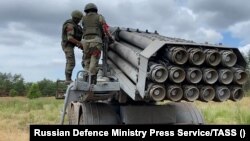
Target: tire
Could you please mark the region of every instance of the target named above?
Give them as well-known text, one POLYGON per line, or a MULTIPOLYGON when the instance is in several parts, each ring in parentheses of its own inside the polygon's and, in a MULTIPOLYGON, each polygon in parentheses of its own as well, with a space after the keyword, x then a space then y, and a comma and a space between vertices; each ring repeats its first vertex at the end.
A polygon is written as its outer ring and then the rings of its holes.
POLYGON ((68 108, 69 108, 68 111, 69 126, 70 125, 78 125, 79 121, 79 112, 80 104, 72 102, 68 108))
POLYGON ((202 114, 201 113, 196 107, 189 103, 183 102, 179 102, 177 103, 170 103, 171 107, 172 105, 174 109, 176 114, 176 123, 174 124, 188 124, 195 125, 204 124, 204 119, 202 114))
POLYGON ((68 115, 69 125, 72 125, 73 124, 74 114, 74 105, 72 105, 70 104, 68 108, 68 115))
POLYGON ((82 104, 81 102, 80 113, 79 124, 82 125, 113 125, 120 124, 120 119, 116 112, 115 111, 110 105, 103 103, 91 103, 83 102, 82 104))

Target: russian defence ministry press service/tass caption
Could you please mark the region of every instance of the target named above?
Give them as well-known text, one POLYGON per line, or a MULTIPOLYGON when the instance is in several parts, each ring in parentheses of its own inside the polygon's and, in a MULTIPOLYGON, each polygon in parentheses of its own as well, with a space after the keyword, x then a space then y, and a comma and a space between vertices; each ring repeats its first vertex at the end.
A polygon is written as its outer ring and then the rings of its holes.
POLYGON ((37 137, 48 136, 46 137, 53 136, 63 137, 66 136, 76 137, 83 136, 89 137, 96 136, 110 136, 139 137, 144 138, 150 136, 150 137, 165 136, 237 136, 237 130, 235 129, 220 129, 200 130, 200 129, 189 131, 182 129, 163 131, 154 129, 144 130, 139 130, 135 129, 135 130, 128 129, 124 130, 120 129, 102 130, 104 131, 98 130, 96 131, 87 129, 81 130, 77 129, 73 129, 69 131, 63 131, 59 129, 53 131, 49 131, 49 130, 44 131, 40 129, 34 129, 33 136, 33 137, 37 137))

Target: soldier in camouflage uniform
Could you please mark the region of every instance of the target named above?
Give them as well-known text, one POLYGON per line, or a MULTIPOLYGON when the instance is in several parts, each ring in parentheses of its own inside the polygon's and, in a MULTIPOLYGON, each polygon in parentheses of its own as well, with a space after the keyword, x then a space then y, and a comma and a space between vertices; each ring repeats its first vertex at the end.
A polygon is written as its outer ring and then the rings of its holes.
POLYGON ((79 25, 78 25, 81 20, 83 16, 82 12, 77 10, 76 10, 71 13, 71 19, 65 21, 62 28, 62 43, 61 41, 62 48, 65 54, 66 60, 65 74, 66 80, 66 84, 68 84, 72 82, 71 75, 72 77, 72 72, 75 66, 75 62, 74 47, 76 46, 81 49, 83 48, 83 47, 80 41, 82 37, 82 27, 79 25))
MULTIPOLYGON (((91 84, 96 84, 97 74, 98 70, 97 68, 101 53, 103 42, 102 40, 105 35, 107 35, 113 40, 109 32, 108 27, 103 16, 97 13, 98 11, 97 7, 94 3, 90 3, 85 6, 84 12, 86 13, 86 16, 83 16, 82 22, 83 30, 83 38, 82 43, 84 47, 84 49, 83 54, 84 52, 83 58, 85 66, 85 71, 86 69, 89 73, 88 75, 91 75, 92 80, 91 84)), ((86 73, 84 79, 87 80, 87 75, 86 73)))

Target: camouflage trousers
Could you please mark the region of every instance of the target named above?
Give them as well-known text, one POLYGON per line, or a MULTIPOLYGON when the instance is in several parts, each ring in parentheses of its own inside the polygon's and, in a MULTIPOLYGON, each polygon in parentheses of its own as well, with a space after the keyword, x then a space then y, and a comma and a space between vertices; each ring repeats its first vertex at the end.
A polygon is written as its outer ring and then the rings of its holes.
POLYGON ((92 42, 87 42, 84 44, 84 48, 83 52, 84 54, 82 59, 84 63, 85 67, 85 70, 91 73, 89 74, 91 75, 96 75, 98 71, 98 65, 101 54, 102 43, 92 42))
POLYGON ((75 66, 75 57, 74 50, 74 46, 70 44, 66 45, 62 43, 62 48, 65 54, 66 59, 65 74, 72 74, 72 72, 75 66))

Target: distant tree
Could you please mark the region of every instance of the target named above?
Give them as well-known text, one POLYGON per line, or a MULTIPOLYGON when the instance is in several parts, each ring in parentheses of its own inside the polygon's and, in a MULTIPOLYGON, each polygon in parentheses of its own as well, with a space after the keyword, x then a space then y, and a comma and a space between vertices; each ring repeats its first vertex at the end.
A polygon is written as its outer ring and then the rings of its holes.
POLYGON ((55 96, 56 90, 56 83, 52 81, 45 78, 43 80, 38 82, 39 88, 42 94, 42 96, 55 96))
POLYGON ((11 89, 9 95, 12 97, 14 97, 18 95, 18 93, 15 89, 11 89))
POLYGON ((6 74, 8 73, 0 73, 0 89, 1 95, 7 95, 10 91, 12 87, 12 85, 11 81, 10 81, 12 76, 11 73, 6 74))
POLYGON ((10 91, 12 88, 12 84, 11 79, 12 81, 12 77, 11 73, 0 73, 0 95, 4 95, 4 96, 8 95, 10 91))
POLYGON ((27 96, 30 89, 33 83, 32 82, 28 82, 24 84, 25 88, 24 96, 27 96))
POLYGON ((10 95, 11 88, 12 89, 14 89, 17 93, 17 95, 24 95, 25 91, 25 86, 23 77, 19 74, 15 74, 13 75, 10 73, 0 73, 0 95, 10 95))
POLYGON ((39 87, 37 83, 33 83, 30 88, 28 92, 27 97, 30 99, 41 97, 41 93, 39 87))
MULTIPOLYGON (((246 72, 247 70, 248 75, 250 75, 250 52, 249 50, 246 56, 244 56, 244 57, 247 63, 246 72)), ((247 92, 248 91, 250 90, 250 76, 248 76, 248 80, 244 86, 244 88, 247 92)))
POLYGON ((4 77, 3 73, 0 72, 0 95, 3 95, 5 91, 4 84, 5 86, 4 82, 4 78, 2 77, 4 77))
POLYGON ((23 77, 19 74, 15 74, 13 77, 13 83, 12 81, 13 85, 13 87, 17 92, 19 96, 24 95, 25 91, 25 86, 23 77))

